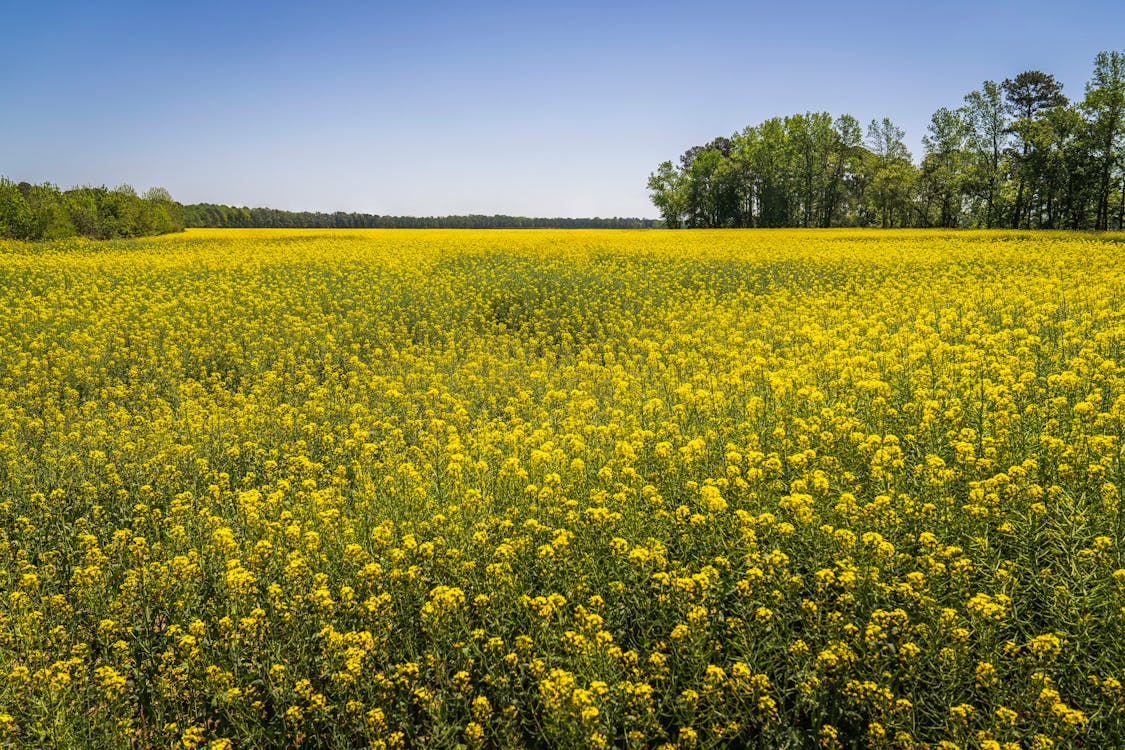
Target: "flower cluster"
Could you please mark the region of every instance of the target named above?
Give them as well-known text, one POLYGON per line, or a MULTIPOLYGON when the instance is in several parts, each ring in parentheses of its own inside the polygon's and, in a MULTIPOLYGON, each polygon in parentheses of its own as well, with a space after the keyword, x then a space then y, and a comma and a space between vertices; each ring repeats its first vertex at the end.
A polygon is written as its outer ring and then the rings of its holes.
POLYGON ((901 232, 498 232, 204 230, 131 242, 0 243, 0 746, 329 747, 1111 747, 1125 744, 1125 565, 1118 512, 1125 471, 1125 271, 1118 237, 1056 234, 901 232))

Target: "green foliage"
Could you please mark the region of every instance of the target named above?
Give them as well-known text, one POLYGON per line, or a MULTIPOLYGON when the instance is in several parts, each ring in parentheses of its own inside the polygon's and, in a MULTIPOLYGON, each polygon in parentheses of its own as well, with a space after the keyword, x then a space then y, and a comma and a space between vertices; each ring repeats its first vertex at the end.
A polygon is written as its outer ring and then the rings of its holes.
POLYGON ((968 172, 968 156, 965 147, 969 132, 969 125, 963 112, 941 108, 933 116, 927 134, 923 139, 927 152, 921 167, 921 195, 926 213, 937 212, 939 227, 956 227, 960 222, 964 203, 962 196, 968 172))
POLYGON ((916 166, 903 142, 904 133, 887 118, 870 122, 865 143, 858 121, 847 114, 833 121, 827 113, 809 113, 773 118, 702 146, 692 146, 681 156, 678 169, 668 160, 648 180, 649 195, 669 227, 830 227, 834 226, 1023 228, 1032 229, 1120 229, 1125 227, 1125 52, 1100 52, 1083 102, 1072 106, 1052 74, 1027 70, 1001 83, 986 81, 956 109, 942 107, 934 114, 923 141, 926 153, 916 166))
POLYGON ((361 228, 458 229, 588 228, 627 229, 653 228, 661 224, 655 220, 635 218, 546 218, 500 215, 458 215, 435 217, 390 216, 342 212, 297 212, 261 207, 254 208, 202 203, 181 206, 174 204, 182 213, 183 226, 197 228, 324 228, 357 229, 361 228))
POLYGON ((30 207, 21 192, 15 184, 4 178, 0 178, 0 235, 20 239, 30 239, 34 237, 35 217, 30 207))
POLYGON ((104 239, 129 238, 182 231, 184 227, 184 209, 172 200, 168 191, 162 188, 153 188, 140 198, 128 184, 111 190, 104 187, 80 187, 64 191, 49 183, 34 185, 24 182, 17 184, 0 177, 0 237, 23 240, 53 240, 76 236, 104 239))
MULTIPOLYGON (((1081 108, 1090 121, 1090 134, 1091 158, 1097 178, 1095 228, 1106 230, 1109 224, 1111 186, 1116 182, 1125 192, 1125 53, 1113 52, 1102 52, 1096 58, 1093 78, 1087 85, 1086 96, 1081 108), (1115 168, 1118 173, 1118 180, 1112 179, 1115 168)), ((1119 227, 1125 213, 1125 195, 1123 195, 1117 221, 1119 227)))
POLYGON ((686 193, 687 180, 681 173, 677 172, 670 160, 660 164, 656 173, 649 176, 648 187, 652 194, 654 203, 660 212, 666 227, 675 229, 682 228, 685 215, 688 209, 688 197, 686 193))
POLYGON ((650 175, 648 186, 652 199, 669 227, 821 227, 865 224, 869 212, 866 190, 874 175, 861 174, 864 165, 870 165, 857 120, 847 115, 834 119, 827 113, 808 113, 767 120, 726 138, 717 138, 704 146, 692 147, 681 156, 678 171, 669 160, 661 164, 657 172, 650 175))

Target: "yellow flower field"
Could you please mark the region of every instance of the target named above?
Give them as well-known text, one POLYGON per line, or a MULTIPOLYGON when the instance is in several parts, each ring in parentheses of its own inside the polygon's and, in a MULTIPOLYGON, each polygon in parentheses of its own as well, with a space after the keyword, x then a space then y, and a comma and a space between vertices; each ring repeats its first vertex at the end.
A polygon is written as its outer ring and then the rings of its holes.
POLYGON ((1119 501, 1125 478, 1125 236, 902 231, 326 231, 192 230, 181 236, 118 242, 0 243, 0 744, 35 747, 808 747, 1059 748, 1125 746, 1125 559, 1119 501))

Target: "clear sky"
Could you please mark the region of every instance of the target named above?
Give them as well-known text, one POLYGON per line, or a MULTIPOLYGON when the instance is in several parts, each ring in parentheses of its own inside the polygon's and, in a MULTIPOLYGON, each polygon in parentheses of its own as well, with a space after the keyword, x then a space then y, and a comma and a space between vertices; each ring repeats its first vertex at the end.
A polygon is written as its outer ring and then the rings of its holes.
POLYGON ((775 115, 814 110, 870 118, 888 116, 908 132, 907 142, 918 158, 925 126, 936 107, 956 105, 985 79, 1003 80, 1029 68, 1054 73, 1071 97, 1080 99, 1097 51, 1125 48, 1125 1, 923 2, 777 0, 770 2, 461 1, 457 2, 116 1, 0 0, 0 175, 36 183, 165 186, 178 201, 414 215, 497 213, 544 216, 656 216, 644 185, 656 165, 695 145, 775 115))

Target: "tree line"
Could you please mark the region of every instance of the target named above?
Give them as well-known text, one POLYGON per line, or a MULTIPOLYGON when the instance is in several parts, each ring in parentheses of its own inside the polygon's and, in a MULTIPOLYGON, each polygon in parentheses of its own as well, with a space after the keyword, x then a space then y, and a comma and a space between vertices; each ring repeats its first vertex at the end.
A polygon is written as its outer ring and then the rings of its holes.
POLYGON ((659 220, 635 218, 546 218, 500 215, 462 215, 431 217, 392 216, 342 212, 298 212, 267 208, 253 208, 204 203, 183 205, 173 200, 167 189, 154 188, 139 196, 131 186, 125 185, 111 189, 104 187, 79 187, 64 191, 49 183, 37 185, 0 178, 0 237, 27 240, 46 240, 77 236, 99 239, 127 238, 181 231, 186 228, 566 228, 642 229, 662 226, 659 220))
POLYGON ((140 196, 129 184, 110 189, 105 187, 78 187, 64 191, 49 183, 36 185, 0 178, 0 237, 24 240, 47 240, 78 236, 100 239, 126 238, 180 231, 184 228, 183 209, 164 188, 152 188, 140 196))
POLYGON ((687 150, 676 163, 665 161, 647 179, 651 197, 668 227, 961 227, 1043 229, 1122 229, 1125 222, 1125 52, 1102 52, 1095 57, 1093 73, 1080 100, 1070 101, 1053 75, 1032 69, 998 83, 988 79, 956 108, 941 107, 933 115, 923 139, 924 155, 917 165, 903 141, 905 133, 888 118, 871 121, 865 129, 853 116, 814 112, 774 118, 687 150))
POLYGON ((216 228, 517 228, 601 228, 628 229, 651 228, 659 224, 657 220, 633 218, 541 218, 501 215, 461 215, 429 217, 394 216, 343 212, 297 212, 266 208, 237 207, 219 204, 200 203, 183 206, 186 226, 216 228))

